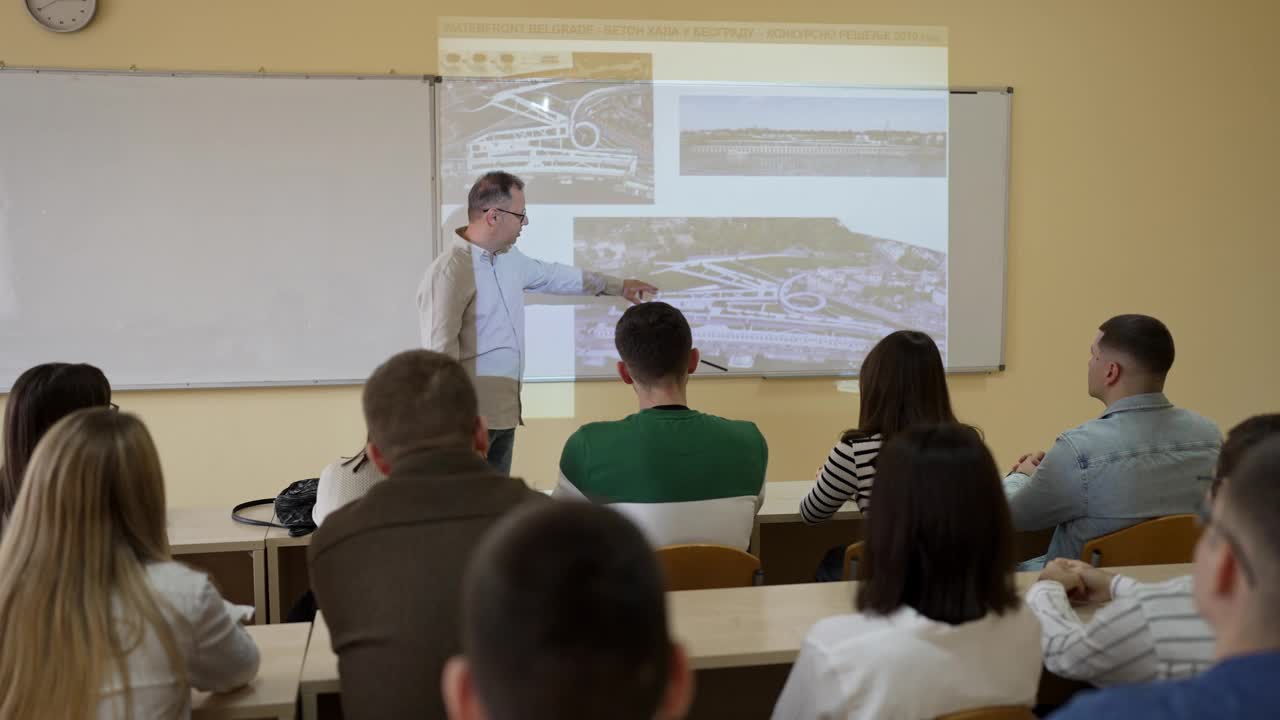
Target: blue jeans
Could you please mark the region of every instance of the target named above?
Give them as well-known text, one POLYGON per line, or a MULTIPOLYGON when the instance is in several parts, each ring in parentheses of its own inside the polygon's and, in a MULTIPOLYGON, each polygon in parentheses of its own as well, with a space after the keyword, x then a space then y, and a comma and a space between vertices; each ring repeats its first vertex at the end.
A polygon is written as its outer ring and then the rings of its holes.
POLYGON ((1015 567, 1015 571, 1019 572, 1034 571, 1039 571, 1043 570, 1049 558, 1047 554, 1019 562, 1015 567))
POLYGON ((495 430, 488 430, 489 442, 489 447, 487 455, 487 460, 494 469, 505 475, 509 475, 513 456, 515 428, 495 430))

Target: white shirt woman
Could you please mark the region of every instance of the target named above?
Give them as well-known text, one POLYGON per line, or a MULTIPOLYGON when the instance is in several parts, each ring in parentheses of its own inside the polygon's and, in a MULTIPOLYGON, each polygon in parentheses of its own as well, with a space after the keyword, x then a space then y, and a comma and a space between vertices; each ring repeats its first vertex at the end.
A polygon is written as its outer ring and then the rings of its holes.
POLYGON ((840 719, 917 720, 984 707, 1034 704, 1042 666, 1039 623, 1034 613, 1021 603, 1014 584, 1012 523, 995 462, 975 428, 952 423, 914 426, 892 437, 877 456, 876 510, 868 515, 860 581, 856 584, 855 613, 824 619, 812 627, 774 710, 774 719, 840 719))
POLYGON ((0 718, 54 718, 76 720, 127 718, 189 718, 192 688, 224 692, 250 682, 258 670, 259 652, 241 624, 248 615, 223 601, 206 576, 172 560, 168 541, 164 482, 154 442, 139 418, 104 407, 76 411, 61 419, 38 441, 8 526, 0 538, 0 682, 0 718))
MULTIPOLYGON (((163 645, 152 629, 146 628, 142 641, 128 656, 128 683, 132 697, 133 718, 190 717, 190 688, 222 693, 246 685, 256 676, 260 663, 259 651, 242 624, 252 613, 252 607, 233 605, 222 598, 206 575, 177 562, 169 561, 149 564, 146 569, 148 583, 154 594, 168 605, 170 626, 184 662, 187 687, 175 672, 163 645)), ((102 720, 124 717, 124 681, 116 674, 104 687, 97 714, 102 720)))
POLYGON ((1040 627, 1035 615, 1025 607, 1002 615, 991 614, 959 626, 933 621, 906 606, 889 616, 850 614, 824 619, 812 627, 773 712, 774 719, 848 719, 918 720, 967 709, 1004 705, 1034 705, 1041 671, 1040 627))

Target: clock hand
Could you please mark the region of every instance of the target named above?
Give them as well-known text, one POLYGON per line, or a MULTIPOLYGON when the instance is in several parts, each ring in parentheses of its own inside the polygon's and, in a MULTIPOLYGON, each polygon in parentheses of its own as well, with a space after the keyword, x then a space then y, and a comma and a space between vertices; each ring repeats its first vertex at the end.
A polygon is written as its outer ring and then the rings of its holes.
POLYGON ((63 1, 61 0, 52 0, 43 6, 37 8, 37 11, 42 11, 56 3, 63 1))

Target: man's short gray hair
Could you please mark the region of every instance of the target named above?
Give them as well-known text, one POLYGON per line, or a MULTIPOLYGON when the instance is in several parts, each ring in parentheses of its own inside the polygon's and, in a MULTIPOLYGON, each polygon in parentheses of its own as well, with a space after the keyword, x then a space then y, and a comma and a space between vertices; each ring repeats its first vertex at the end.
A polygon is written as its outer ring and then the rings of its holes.
POLYGON ((502 171, 492 171, 481 176, 473 185, 468 196, 468 216, 470 221, 476 221, 489 209, 507 203, 511 200, 513 189, 524 190, 524 182, 515 175, 502 171))

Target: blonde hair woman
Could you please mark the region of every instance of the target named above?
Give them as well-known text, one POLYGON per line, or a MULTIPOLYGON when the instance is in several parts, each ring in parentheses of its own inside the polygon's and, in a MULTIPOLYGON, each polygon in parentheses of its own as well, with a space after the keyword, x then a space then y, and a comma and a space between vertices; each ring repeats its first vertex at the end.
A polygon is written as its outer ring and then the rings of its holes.
POLYGON ((206 576, 171 560, 167 537, 165 494, 158 456, 148 431, 138 418, 105 408, 81 410, 61 419, 37 445, 0 548, 0 718, 184 718, 190 715, 190 688, 224 691, 246 684, 257 674, 258 650, 236 618, 237 608, 223 601, 206 576))

